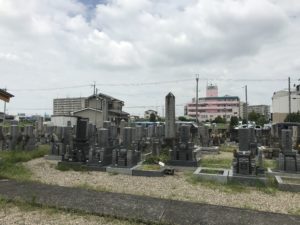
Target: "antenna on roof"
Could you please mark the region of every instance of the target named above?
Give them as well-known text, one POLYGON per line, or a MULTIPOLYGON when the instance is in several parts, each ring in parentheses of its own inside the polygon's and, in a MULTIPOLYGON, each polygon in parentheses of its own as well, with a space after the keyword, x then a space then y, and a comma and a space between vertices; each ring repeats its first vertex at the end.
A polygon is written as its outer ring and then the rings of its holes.
POLYGON ((95 82, 91 85, 93 88, 93 94, 95 97, 96 93, 96 81, 93 81, 95 82))

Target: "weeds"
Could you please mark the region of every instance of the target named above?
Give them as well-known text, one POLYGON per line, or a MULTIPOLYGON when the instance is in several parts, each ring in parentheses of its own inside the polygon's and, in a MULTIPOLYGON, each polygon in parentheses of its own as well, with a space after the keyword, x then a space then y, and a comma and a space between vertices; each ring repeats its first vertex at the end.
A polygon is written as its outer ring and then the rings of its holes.
POLYGON ((23 181, 25 180, 29 180, 31 176, 31 174, 30 170, 25 167, 22 163, 25 162, 29 161, 33 159, 41 157, 48 153, 49 149, 49 146, 43 145, 41 145, 37 150, 29 151, 18 151, 20 150, 8 151, 0 152, 1 163, 0 164, 0 178, 3 178, 19 180, 23 181))

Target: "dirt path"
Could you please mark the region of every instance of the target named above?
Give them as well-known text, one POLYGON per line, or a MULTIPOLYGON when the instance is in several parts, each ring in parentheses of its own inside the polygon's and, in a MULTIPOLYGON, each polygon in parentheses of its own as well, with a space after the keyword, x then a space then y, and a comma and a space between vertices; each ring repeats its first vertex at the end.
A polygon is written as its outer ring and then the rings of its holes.
POLYGON ((196 203, 161 199, 148 197, 116 193, 100 192, 76 188, 56 186, 30 182, 18 182, 10 180, 0 180, 0 195, 6 199, 16 199, 37 204, 66 209, 75 210, 101 215, 106 215, 120 218, 135 219, 147 222, 153 222, 171 224, 183 224, 187 225, 192 224, 253 224, 259 225, 262 224, 266 225, 281 224, 297 225, 300 224, 300 217, 273 213, 227 207, 196 203))

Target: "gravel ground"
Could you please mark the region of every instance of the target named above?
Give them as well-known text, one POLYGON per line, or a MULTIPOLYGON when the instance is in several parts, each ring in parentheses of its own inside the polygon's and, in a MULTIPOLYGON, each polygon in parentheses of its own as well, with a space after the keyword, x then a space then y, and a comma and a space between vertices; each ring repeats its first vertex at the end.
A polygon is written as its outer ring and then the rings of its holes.
POLYGON ((22 205, 21 207, 17 206, 12 203, 2 204, 0 210, 0 225, 12 225, 10 224, 18 225, 78 225, 132 225, 138 225, 138 223, 131 222, 127 221, 123 221, 115 219, 96 216, 85 214, 81 214, 69 213, 52 209, 42 209, 30 206, 25 209, 26 205, 22 205))
POLYGON ((269 194, 258 190, 254 188, 247 188, 241 192, 237 191, 231 191, 227 189, 217 188, 200 183, 194 184, 187 181, 187 175, 181 172, 175 174, 175 176, 157 177, 152 178, 148 177, 138 177, 123 175, 114 175, 102 172, 80 172, 70 171, 62 172, 55 169, 57 162, 53 161, 48 161, 42 158, 30 161, 24 164, 33 172, 32 179, 38 181, 49 184, 54 184, 62 186, 76 187, 81 186, 87 188, 94 188, 101 191, 106 191, 133 194, 172 199, 199 202, 234 207, 254 209, 265 211, 283 213, 287 214, 292 213, 300 214, 300 193, 294 193, 277 191, 269 194))

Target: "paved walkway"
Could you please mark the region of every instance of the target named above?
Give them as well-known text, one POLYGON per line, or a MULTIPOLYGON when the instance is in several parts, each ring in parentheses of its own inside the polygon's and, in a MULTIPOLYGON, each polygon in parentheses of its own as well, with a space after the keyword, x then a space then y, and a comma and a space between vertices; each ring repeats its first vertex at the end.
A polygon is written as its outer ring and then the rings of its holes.
POLYGON ((58 208, 78 210, 99 215, 106 215, 121 218, 140 220, 146 222, 150 222, 166 224, 179 224, 183 225, 196 224, 204 225, 209 224, 215 225, 220 224, 238 224, 273 225, 277 224, 284 225, 300 225, 300 217, 288 215, 227 207, 196 203, 161 199, 143 196, 93 191, 67 187, 55 186, 37 183, 23 182, 18 182, 10 180, 0 180, 0 194, 2 198, 9 199, 17 199, 58 208))

